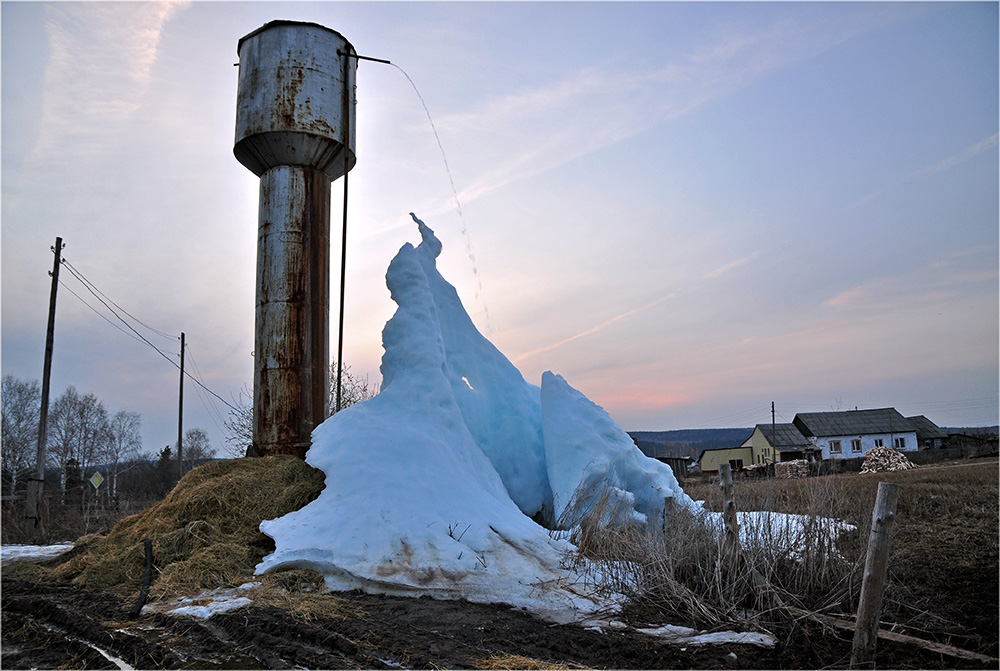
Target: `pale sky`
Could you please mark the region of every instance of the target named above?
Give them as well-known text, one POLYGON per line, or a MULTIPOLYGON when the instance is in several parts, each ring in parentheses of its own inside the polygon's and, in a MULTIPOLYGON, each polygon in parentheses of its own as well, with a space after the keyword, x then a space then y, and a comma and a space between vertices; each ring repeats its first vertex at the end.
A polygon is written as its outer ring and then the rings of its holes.
MULTIPOLYGON (((535 385, 551 369, 605 408, 626 431, 724 427, 769 422, 772 400, 781 422, 800 412, 891 406, 948 427, 998 422, 998 3, 229 3, 2 3, 2 373, 41 379, 53 243, 61 235, 66 259, 121 308, 174 339, 139 330, 176 361, 181 330, 190 344, 186 360, 208 387, 231 403, 252 380, 258 179, 234 159, 237 41, 274 18, 316 22, 342 33, 360 54, 392 61, 413 78, 435 122, 461 204, 460 216, 431 126, 409 82, 395 67, 362 61, 358 68, 357 165, 350 175, 345 357, 353 372, 378 382, 382 327, 395 309, 384 283, 385 268, 400 246, 419 239, 408 212, 419 215, 445 244, 439 264, 479 328, 535 385)), ((52 379, 53 399, 71 384, 102 399, 108 409, 141 412, 144 447, 152 452, 176 441, 178 370, 150 347, 121 332, 94 312, 115 320, 64 268, 58 302, 52 379)), ((184 427, 204 427, 221 453, 227 407, 186 382, 184 427)), ((336 339, 341 181, 333 184, 331 332, 336 339)))

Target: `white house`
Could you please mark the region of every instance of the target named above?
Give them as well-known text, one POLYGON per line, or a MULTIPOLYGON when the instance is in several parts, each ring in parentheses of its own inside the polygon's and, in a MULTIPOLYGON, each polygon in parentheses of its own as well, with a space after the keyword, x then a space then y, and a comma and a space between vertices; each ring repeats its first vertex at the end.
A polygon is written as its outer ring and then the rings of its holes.
POLYGON ((800 413, 795 416, 793 423, 805 437, 821 451, 822 459, 842 459, 862 457, 875 447, 887 447, 902 451, 915 451, 919 449, 916 425, 893 408, 836 412, 800 413))

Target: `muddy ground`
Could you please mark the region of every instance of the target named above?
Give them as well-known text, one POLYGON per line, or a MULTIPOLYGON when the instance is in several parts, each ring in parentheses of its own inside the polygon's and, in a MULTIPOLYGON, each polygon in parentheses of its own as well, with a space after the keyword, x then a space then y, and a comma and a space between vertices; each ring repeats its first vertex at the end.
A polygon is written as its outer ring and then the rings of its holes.
MULTIPOLYGON (((130 620, 127 615, 133 604, 105 591, 7 578, 2 582, 2 668, 145 669, 201 669, 510 668, 541 667, 661 669, 700 668, 847 668, 851 642, 843 634, 807 625, 769 649, 740 645, 697 647, 668 644, 633 630, 592 631, 575 625, 554 625, 507 606, 346 593, 333 598, 347 599, 347 617, 302 617, 276 607, 255 605, 216 615, 208 620, 149 613, 130 620)), ((970 663, 890 643, 879 643, 879 668, 985 668, 982 664, 970 663)))

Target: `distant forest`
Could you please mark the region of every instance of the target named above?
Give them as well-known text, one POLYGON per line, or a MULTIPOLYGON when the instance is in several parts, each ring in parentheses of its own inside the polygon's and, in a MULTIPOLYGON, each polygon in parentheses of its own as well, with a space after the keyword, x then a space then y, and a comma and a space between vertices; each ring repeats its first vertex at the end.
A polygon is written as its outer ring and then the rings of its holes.
POLYGON ((753 433, 753 427, 746 428, 692 429, 665 431, 632 431, 628 433, 645 455, 653 457, 685 457, 696 459, 704 449, 739 446, 753 433))

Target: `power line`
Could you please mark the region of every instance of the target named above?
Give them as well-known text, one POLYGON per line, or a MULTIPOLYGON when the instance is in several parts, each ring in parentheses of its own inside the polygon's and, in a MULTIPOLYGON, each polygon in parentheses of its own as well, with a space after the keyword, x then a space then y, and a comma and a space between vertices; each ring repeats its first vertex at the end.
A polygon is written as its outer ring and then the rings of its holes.
POLYGON ((90 286, 75 270, 72 266, 64 261, 64 263, 72 275, 78 279, 90 293, 130 330, 139 338, 153 349, 173 365, 179 368, 179 365, 173 361, 170 357, 147 339, 135 329, 113 309, 107 303, 95 289, 90 286))
MULTIPOLYGON (((197 385, 195 390, 199 397, 199 399, 220 432, 225 432, 219 422, 225 423, 221 413, 210 397, 206 399, 201 393, 197 385)), ((194 358, 189 342, 186 346, 188 357, 197 378, 191 378, 198 380, 199 387, 204 383, 200 381, 203 377, 194 358)))
MULTIPOLYGON (((105 301, 101 292, 87 280, 67 261, 63 258, 63 263, 69 271, 96 299, 137 337, 143 342, 152 348, 175 367, 180 369, 180 365, 147 339, 127 322, 121 315, 108 305, 109 301, 130 317, 147 328, 165 337, 174 338, 148 326, 128 313, 109 298, 105 301)), ((189 372, 185 371, 185 375, 207 392, 218 399, 234 411, 238 409, 230 404, 223 398, 203 384, 200 380, 192 376, 189 372)))
POLYGON ((110 302, 122 312, 141 325, 165 339, 177 341, 179 338, 150 326, 132 315, 101 291, 67 260, 63 258, 62 263, 79 279, 110 302))
POLYGON ((78 294, 71 289, 66 283, 59 279, 59 284, 98 316, 113 327, 132 339, 138 342, 142 342, 139 338, 125 330, 102 314, 78 294))

